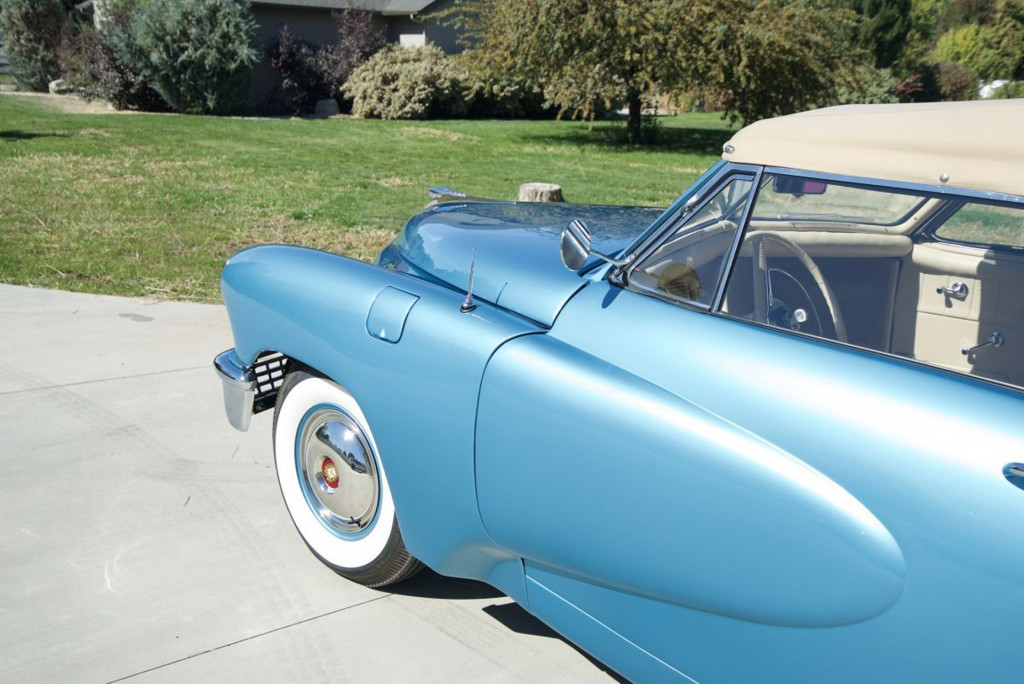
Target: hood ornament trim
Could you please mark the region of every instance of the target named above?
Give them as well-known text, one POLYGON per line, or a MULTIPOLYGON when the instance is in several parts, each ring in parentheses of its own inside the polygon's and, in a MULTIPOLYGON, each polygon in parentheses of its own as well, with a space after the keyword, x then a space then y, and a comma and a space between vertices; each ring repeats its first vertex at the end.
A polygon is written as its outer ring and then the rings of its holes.
POLYGON ((431 187, 427 193, 429 198, 433 200, 449 199, 460 198, 458 199, 467 198, 466 193, 455 190, 447 186, 441 187, 431 187))

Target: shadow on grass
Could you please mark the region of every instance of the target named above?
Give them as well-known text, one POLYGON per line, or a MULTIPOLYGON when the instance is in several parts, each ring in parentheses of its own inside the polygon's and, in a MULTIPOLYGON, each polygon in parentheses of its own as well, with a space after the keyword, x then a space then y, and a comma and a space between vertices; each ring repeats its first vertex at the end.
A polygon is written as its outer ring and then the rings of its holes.
POLYGON ((48 133, 28 132, 16 130, 0 130, 0 140, 5 140, 9 142, 29 140, 37 138, 48 137, 70 137, 65 133, 48 133))
MULTIPOLYGON (((413 578, 382 590, 388 593, 441 600, 474 600, 505 597, 503 593, 485 583, 471 580, 443 576, 425 567, 413 578)), ((581 649, 524 609, 518 603, 494 603, 483 608, 483 612, 509 630, 518 634, 556 639, 561 640, 578 652, 596 667, 615 681, 629 684, 627 680, 581 649)))
POLYGON ((640 149, 673 153, 680 153, 717 156, 721 154, 723 145, 735 134, 735 130, 719 128, 681 127, 671 127, 663 126, 657 129, 651 142, 639 145, 631 145, 626 140, 627 131, 623 125, 603 125, 591 131, 582 127, 561 132, 557 135, 531 134, 523 135, 523 140, 541 144, 569 144, 586 147, 596 147, 626 151, 634 151, 640 149))

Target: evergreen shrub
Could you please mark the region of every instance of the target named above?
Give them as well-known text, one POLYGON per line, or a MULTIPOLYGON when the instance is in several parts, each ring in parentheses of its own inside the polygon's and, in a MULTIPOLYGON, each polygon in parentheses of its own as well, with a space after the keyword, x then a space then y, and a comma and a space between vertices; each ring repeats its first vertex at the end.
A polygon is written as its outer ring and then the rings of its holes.
POLYGON ((63 76, 85 97, 106 99, 119 110, 166 111, 168 106, 163 99, 149 84, 141 70, 139 52, 133 32, 133 22, 142 0, 107 0, 100 5, 101 10, 99 27, 86 23, 73 32, 67 32, 60 53, 63 76))
POLYGON ((45 92, 50 82, 61 76, 58 51, 67 22, 67 16, 59 0, 0 0, 0 32, 5 34, 5 51, 10 64, 10 70, 21 90, 45 92))
POLYGON ((248 0, 149 0, 142 7, 132 27, 141 70, 153 87, 176 112, 198 114, 229 114, 241 110, 246 101, 252 70, 261 55, 257 47, 257 27, 252 17, 248 0))

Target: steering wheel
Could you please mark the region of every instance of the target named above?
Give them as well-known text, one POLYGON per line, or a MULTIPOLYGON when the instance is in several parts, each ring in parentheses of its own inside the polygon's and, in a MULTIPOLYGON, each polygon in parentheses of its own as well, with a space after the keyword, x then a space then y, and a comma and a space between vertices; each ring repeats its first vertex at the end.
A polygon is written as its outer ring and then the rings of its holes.
MULTIPOLYGON (((748 237, 747 242, 751 245, 753 269, 753 304, 754 320, 774 326, 800 331, 802 323, 807 320, 806 312, 799 310, 792 310, 783 302, 773 297, 770 275, 771 271, 768 267, 767 243, 771 242, 782 247, 796 258, 806 270, 818 288, 827 306, 835 332, 835 339, 842 342, 847 341, 845 325, 834 294, 817 265, 804 249, 790 240, 777 233, 767 232, 757 232, 748 237)), ((814 304, 809 300, 809 306, 814 308, 814 304)))

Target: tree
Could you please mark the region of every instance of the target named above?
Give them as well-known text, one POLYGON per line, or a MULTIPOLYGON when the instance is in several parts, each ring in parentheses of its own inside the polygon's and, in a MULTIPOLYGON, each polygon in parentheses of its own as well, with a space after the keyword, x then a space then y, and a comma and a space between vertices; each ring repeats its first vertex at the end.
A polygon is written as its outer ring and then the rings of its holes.
POLYGON ((912 0, 845 0, 845 4, 859 15, 860 19, 857 31, 857 42, 872 56, 875 67, 884 68, 891 66, 900 56, 905 45, 911 28, 912 0))
POLYGON ((643 101, 658 87, 665 91, 698 88, 721 98, 737 117, 747 121, 802 109, 834 99, 844 76, 861 58, 851 42, 855 16, 850 11, 836 8, 832 0, 569 0, 481 0, 471 4, 457 4, 453 11, 474 45, 475 62, 484 73, 513 74, 527 86, 540 86, 548 102, 561 110, 586 117, 624 103, 628 110, 628 137, 631 142, 639 141, 643 101))
POLYGON ((20 89, 46 92, 49 82, 60 77, 58 54, 61 37, 67 22, 67 15, 58 0, 0 0, 0 32, 6 35, 4 47, 14 76, 20 89))
POLYGON ((700 25, 706 26, 695 55, 691 48, 692 79, 726 106, 733 118, 748 123, 759 119, 791 113, 838 102, 843 87, 857 82, 856 70, 865 60, 853 41, 856 18, 849 10, 837 9, 825 0, 720 0, 714 3, 699 4, 689 15, 700 25))
POLYGON ((471 59, 484 75, 497 77, 511 73, 528 89, 537 86, 543 90, 546 100, 562 112, 587 117, 625 103, 628 110, 628 136, 631 143, 639 140, 643 101, 657 83, 675 83, 680 80, 681 68, 677 53, 672 50, 671 36, 679 30, 670 23, 678 3, 662 0, 496 0, 456 5, 454 12, 467 31, 476 59, 471 59))
POLYGON ((909 28, 904 45, 894 66, 896 70, 906 76, 913 77, 913 72, 921 70, 921 65, 925 63, 934 46, 939 19, 949 4, 950 0, 911 0, 908 20, 909 28))
POLYGON ((935 60, 954 62, 975 71, 984 80, 1024 78, 1024 0, 999 0, 979 5, 975 3, 955 2, 948 7, 940 23, 947 27, 935 42, 934 55, 935 60))
POLYGON ((134 35, 138 62, 149 82, 177 112, 203 114, 208 113, 221 114, 235 112, 245 101, 252 69, 259 60, 260 53, 256 46, 257 29, 251 14, 248 0, 148 0, 142 7, 134 25, 134 35))

